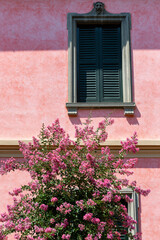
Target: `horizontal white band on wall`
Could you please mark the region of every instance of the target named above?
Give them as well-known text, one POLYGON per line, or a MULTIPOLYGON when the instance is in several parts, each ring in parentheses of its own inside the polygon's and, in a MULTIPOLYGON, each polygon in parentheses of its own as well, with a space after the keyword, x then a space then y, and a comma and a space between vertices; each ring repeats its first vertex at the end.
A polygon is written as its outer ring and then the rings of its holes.
MULTIPOLYGON (((141 150, 137 153, 128 155, 131 157, 139 157, 152 158, 157 157, 155 158, 160 158, 160 140, 139 140, 138 142, 138 146, 140 149, 141 150)), ((12 156, 15 157, 23 157, 19 150, 18 140, 0 140, 0 157, 7 157, 7 158, 12 156)), ((101 146, 109 146, 112 151, 115 155, 120 148, 121 147, 120 140, 109 140, 104 144, 101 146)), ((24 139, 20 141, 22 141, 26 143, 31 142, 33 141, 30 139, 24 139)))

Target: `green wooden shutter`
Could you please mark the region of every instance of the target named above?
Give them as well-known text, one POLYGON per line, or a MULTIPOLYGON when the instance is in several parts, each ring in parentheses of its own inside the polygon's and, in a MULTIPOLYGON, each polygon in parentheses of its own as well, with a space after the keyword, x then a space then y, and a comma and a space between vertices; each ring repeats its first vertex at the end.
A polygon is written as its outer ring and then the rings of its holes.
POLYGON ((112 25, 102 26, 100 25, 96 26, 92 25, 90 26, 79 26, 77 29, 77 93, 77 102, 109 102, 122 101, 122 90, 121 67, 121 39, 120 26, 112 25))
POLYGON ((122 101, 122 89, 121 64, 121 38, 120 27, 116 26, 112 25, 114 26, 103 27, 102 30, 102 64, 101 89, 102 102, 103 101, 122 101))
POLYGON ((128 237, 124 235, 122 235, 121 238, 121 240, 128 240, 128 237))
POLYGON ((94 102, 98 101, 97 96, 97 91, 98 87, 97 78, 97 49, 96 45, 97 43, 96 39, 97 37, 96 28, 94 27, 86 27, 82 26, 84 27, 78 27, 77 30, 77 51, 78 49, 77 56, 77 63, 78 61, 77 68, 77 80, 78 78, 77 87, 77 98, 78 102, 94 102))
POLYGON ((124 228, 126 230, 128 229, 121 226, 123 225, 119 222, 117 223, 118 225, 118 232, 122 233, 121 234, 121 240, 128 240, 128 236, 125 235, 127 234, 123 234, 124 232, 124 228))
MULTIPOLYGON (((123 206, 124 204, 127 209, 128 212, 128 203, 123 199, 121 199, 121 204, 122 202, 123 206)), ((128 240, 128 237, 124 234, 121 235, 121 240, 128 240)), ((120 227, 121 231, 124 230, 124 227, 120 226, 122 227, 120 227)), ((120 225, 122 225, 121 223, 120 225)), ((127 230, 126 228, 125 230, 127 230)))

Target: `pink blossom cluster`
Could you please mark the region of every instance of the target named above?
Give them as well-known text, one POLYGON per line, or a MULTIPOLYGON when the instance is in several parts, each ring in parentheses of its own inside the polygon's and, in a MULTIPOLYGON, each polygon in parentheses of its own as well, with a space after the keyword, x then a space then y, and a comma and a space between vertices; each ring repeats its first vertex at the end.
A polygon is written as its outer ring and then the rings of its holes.
POLYGON ((113 234, 112 233, 108 233, 107 235, 107 239, 113 239, 113 234))
POLYGON ((87 204, 89 206, 95 206, 96 204, 92 199, 88 199, 87 204))
POLYGON ((99 188, 110 188, 111 186, 111 181, 109 179, 105 179, 101 180, 102 179, 97 179, 96 182, 96 186, 99 188))
POLYGON ((60 223, 56 223, 55 226, 56 229, 60 229, 58 228, 62 229, 66 228, 69 224, 68 219, 63 219, 65 220, 60 223))
MULTIPOLYGON (((102 233, 100 232, 96 233, 95 235, 91 234, 88 234, 86 238, 85 236, 85 240, 97 240, 102 238, 102 233)), ((104 223, 103 225, 103 222, 101 226, 103 226, 102 228, 104 228, 104 223)))
POLYGON ((82 209, 80 210, 84 210, 84 201, 82 200, 78 201, 76 201, 76 205, 82 209))
POLYGON ((147 196, 150 192, 150 189, 144 190, 139 187, 136 187, 135 190, 136 192, 143 195, 143 196, 147 196))
POLYGON ((30 187, 32 191, 35 191, 39 189, 40 187, 40 185, 36 179, 35 181, 33 181, 27 184, 30 186, 30 187))
POLYGON ((108 191, 106 195, 103 195, 102 201, 107 202, 111 202, 111 201, 113 197, 113 195, 111 191, 109 191, 109 193, 108 191))
POLYGON ((57 197, 53 197, 52 199, 51 197, 51 202, 54 203, 58 201, 58 198, 57 197))
POLYGON ((55 223, 55 219, 53 218, 51 218, 50 221, 51 224, 54 224, 55 223))
POLYGON ((47 211, 48 207, 48 205, 42 204, 41 204, 39 208, 42 210, 47 211))
POLYGON ((66 228, 69 224, 68 219, 63 219, 65 220, 61 223, 61 227, 66 228))
MULTIPOLYGON (((15 230, 20 232, 23 231, 29 230, 31 227, 31 222, 29 218, 27 217, 24 219, 21 218, 19 219, 18 220, 14 228, 15 228, 15 230)), ((11 227, 10 223, 8 222, 6 223, 10 225, 8 226, 12 228, 13 228, 13 226, 11 227)), ((4 226, 7 228, 7 225, 4 226)))
POLYGON ((92 217, 93 217, 93 213, 88 213, 84 215, 83 218, 84 220, 91 221, 92 217))
POLYGON ((85 229, 85 225, 83 224, 78 224, 78 226, 81 232, 82 231, 85 229))
POLYGON ((45 233, 52 233, 54 237, 54 233, 56 232, 56 229, 49 227, 48 226, 45 230, 45 233))
POLYGON ((86 238, 84 239, 87 240, 96 240, 101 239, 101 234, 97 233, 99 234, 96 234, 96 236, 93 236, 93 234, 88 234, 86 238))
POLYGON ((129 203, 134 201, 132 200, 134 199, 132 199, 127 195, 125 195, 125 201, 129 203))
POLYGON ((39 227, 36 225, 34 225, 35 234, 36 233, 42 233, 46 230, 43 229, 45 228, 39 227))
POLYGON ((38 138, 33 137, 33 142, 28 144, 20 142, 20 149, 25 159, 18 162, 12 158, 3 162, 0 171, 1 175, 16 170, 29 171, 32 180, 27 184, 20 187, 16 188, 9 194, 13 196, 13 204, 7 206, 7 212, 0 214, 0 239, 4 240, 6 235, 10 233, 15 233, 15 239, 38 240, 57 239, 77 239, 80 237, 86 240, 113 239, 120 240, 121 235, 117 223, 117 218, 121 223, 121 227, 130 229, 127 231, 122 231, 133 240, 140 240, 140 234, 132 236, 131 230, 135 228, 136 221, 129 216, 126 207, 122 202, 124 201, 128 203, 134 201, 128 196, 120 191, 124 188, 129 188, 139 194, 147 196, 151 190, 144 190, 137 186, 136 181, 129 182, 128 177, 134 172, 132 170, 137 162, 136 158, 126 159, 126 153, 139 151, 136 145, 138 141, 136 132, 131 139, 122 142, 122 148, 119 153, 118 157, 111 153, 109 146, 101 147, 101 143, 104 144, 108 136, 106 129, 107 126, 112 124, 114 121, 106 119, 100 122, 97 129, 90 125, 92 120, 87 118, 84 127, 75 126, 75 141, 71 140, 62 128, 57 120, 50 126, 43 126, 38 138), (101 151, 97 152, 98 148, 101 151))
POLYGON ((66 215, 66 214, 70 213, 73 207, 74 206, 69 203, 65 202, 64 203, 60 205, 60 206, 56 208, 56 210, 66 215))
MULTIPOLYGON (((93 218, 93 213, 88 213, 84 215, 83 218, 85 220, 94 223, 92 224, 96 224, 98 227, 97 229, 98 235, 99 233, 101 237, 101 235, 103 233, 105 229, 106 222, 101 221, 100 218, 94 217, 93 218)), ((98 237, 100 238, 102 238, 100 237, 98 237)))
POLYGON ((21 188, 16 188, 12 191, 14 192, 9 192, 10 195, 14 196, 18 196, 20 192, 21 194, 22 190, 21 188))
POLYGON ((137 233, 134 235, 134 239, 137 240, 142 240, 142 233, 137 233))
POLYGON ((136 153, 140 149, 135 146, 138 144, 137 133, 135 132, 133 136, 132 136, 130 140, 128 137, 126 141, 121 141, 122 149, 120 152, 121 154, 124 150, 125 153, 131 152, 136 153))
POLYGON ((93 175, 95 171, 93 167, 92 167, 90 162, 84 161, 82 161, 80 167, 79 168, 79 172, 86 175, 92 176, 93 175))
POLYGON ((70 235, 68 234, 63 234, 62 237, 62 239, 66 239, 69 240, 70 239, 70 235))
POLYGON ((2 165, 0 169, 0 174, 2 175, 6 174, 6 173, 11 171, 17 168, 18 168, 18 164, 17 164, 15 159, 13 158, 9 158, 11 159, 7 159, 6 161, 1 161, 2 165))

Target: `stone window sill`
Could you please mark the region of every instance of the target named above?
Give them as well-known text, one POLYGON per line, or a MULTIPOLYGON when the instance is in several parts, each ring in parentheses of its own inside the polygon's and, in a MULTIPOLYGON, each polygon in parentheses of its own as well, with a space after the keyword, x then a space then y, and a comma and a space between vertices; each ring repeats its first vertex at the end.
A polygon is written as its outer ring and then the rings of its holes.
POLYGON ((126 103, 122 102, 117 103, 117 102, 86 102, 88 103, 78 102, 80 103, 76 102, 78 103, 66 103, 66 106, 68 110, 68 115, 73 116, 77 116, 78 111, 79 107, 81 109, 87 109, 87 108, 91 109, 98 108, 123 108, 124 110, 124 115, 126 116, 130 115, 130 116, 134 115, 134 113, 135 103, 133 102, 126 103))

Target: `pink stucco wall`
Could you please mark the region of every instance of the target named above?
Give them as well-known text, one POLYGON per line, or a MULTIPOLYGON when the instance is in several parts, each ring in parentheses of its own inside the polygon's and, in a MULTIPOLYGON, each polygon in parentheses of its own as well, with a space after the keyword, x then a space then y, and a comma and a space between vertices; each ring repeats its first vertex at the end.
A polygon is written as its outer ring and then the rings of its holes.
POLYGON ((160 203, 160 193, 159 189, 160 175, 160 159, 156 158, 140 158, 134 170, 134 175, 128 179, 131 179, 136 180, 139 185, 145 189, 151 189, 151 193, 146 197, 141 196, 140 198, 139 219, 139 224, 140 230, 142 233, 142 239, 145 240, 159 240, 160 238, 160 207, 159 209, 160 203))
MULTIPOLYGON (((94 1, 88 0, 44 0, 22 0, 0 0, 0 7, 0 93, 1 97, 0 106, 0 114, 1 118, 0 125, 0 139, 25 139, 37 134, 43 122, 48 125, 56 118, 60 118, 61 123, 68 131, 72 135, 74 124, 80 124, 88 115, 88 110, 79 110, 76 118, 68 117, 67 111, 65 104, 68 100, 68 79, 67 75, 68 67, 67 40, 68 36, 67 27, 67 12, 77 12, 82 13, 90 11, 94 1)), ((158 139, 160 134, 159 121, 160 114, 159 107, 160 97, 158 85, 159 85, 160 67, 160 43, 159 39, 160 31, 158 27, 160 20, 160 9, 159 0, 104 0, 105 5, 107 10, 113 13, 130 12, 132 17, 132 29, 131 33, 132 51, 133 79, 134 100, 136 104, 136 108, 134 117, 124 117, 124 111, 116 109, 93 110, 92 115, 96 122, 101 118, 108 115, 111 111, 115 120, 115 124, 111 131, 110 138, 115 139, 122 139, 129 135, 135 130, 137 131, 140 139, 158 139)))
MULTIPOLYGON (((37 135, 43 122, 47 125, 51 123, 58 117, 63 127, 73 136, 73 129, 75 124, 80 125, 87 116, 88 118, 89 110, 78 110, 78 117, 69 117, 65 105, 68 100, 68 49, 67 12, 77 12, 81 13, 88 12, 92 9, 93 0, 4 0, 0 0, 0 100, 0 140, 9 139, 30 139, 33 135, 37 135)), ((115 121, 113 127, 109 128, 109 139, 123 139, 131 135, 134 131, 138 132, 139 139, 148 139, 155 140, 159 139, 160 133, 159 121, 160 117, 160 96, 159 92, 160 78, 160 30, 159 26, 160 20, 160 7, 159 0, 103 0, 107 11, 114 13, 127 12, 131 12, 132 22, 131 38, 132 52, 133 87, 134 100, 136 104, 136 108, 134 117, 124 117, 124 111, 121 109, 114 109, 92 110, 93 123, 96 124, 102 118, 111 114, 115 121)), ((160 240, 160 234, 159 228, 160 220, 160 192, 158 188, 160 180, 160 159, 157 158, 153 159, 145 158, 140 160, 136 168, 134 177, 142 187, 151 189, 151 194, 146 198, 141 197, 141 229, 143 233, 143 240, 160 240)), ((0 177, 0 204, 2 212, 5 207, 6 202, 10 202, 7 192, 15 186, 28 180, 28 176, 18 173, 14 173, 7 176, 0 177)))
MULTIPOLYGON (((159 189, 160 177, 160 159, 156 158, 150 158, 152 159, 144 158, 140 158, 134 170, 134 175, 131 177, 129 177, 129 180, 136 180, 141 187, 145 189, 151 189, 151 193, 146 197, 141 196, 139 203, 140 203, 139 214, 139 228, 143 235, 143 240, 159 240, 160 238, 159 223, 160 225, 160 193, 159 189)), ((29 181, 29 174, 24 172, 19 172, 17 171, 8 175, 0 176, 0 198, 1 196, 0 203, 0 212, 6 211, 6 204, 12 204, 12 197, 7 193, 12 190, 16 187, 20 187, 21 184, 24 184, 29 181)), ((11 237, 9 237, 9 240, 14 239, 11 237)))

